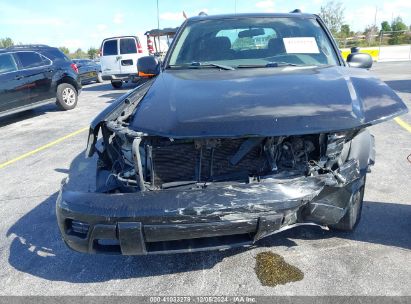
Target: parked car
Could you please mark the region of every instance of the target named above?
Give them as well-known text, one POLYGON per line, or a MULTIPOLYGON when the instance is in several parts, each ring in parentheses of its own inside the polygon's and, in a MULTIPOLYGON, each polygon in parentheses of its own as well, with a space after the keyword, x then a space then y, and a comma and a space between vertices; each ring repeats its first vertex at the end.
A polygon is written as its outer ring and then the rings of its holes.
POLYGON ((135 82, 139 80, 137 66, 137 60, 148 52, 144 52, 142 46, 138 37, 134 36, 122 36, 118 37, 107 38, 102 41, 100 59, 102 71, 102 80, 110 80, 113 87, 117 89, 122 87, 123 82, 129 82, 127 81, 135 82))
POLYGON ((406 106, 393 90, 369 72, 372 62, 368 54, 355 53, 344 61, 332 36, 318 15, 297 13, 267 14, 196 16, 184 22, 161 65, 154 56, 140 58, 138 64, 140 73, 151 78, 113 103, 91 122, 87 153, 89 157, 98 154, 95 192, 68 191, 64 181, 57 202, 57 219, 64 240, 71 249, 88 253, 115 253, 129 255, 197 251, 250 245, 264 237, 298 225, 315 224, 346 231, 353 230, 360 220, 367 174, 375 160, 374 140, 367 127, 391 119, 408 111, 406 106))
POLYGON ((94 81, 98 83, 102 83, 103 82, 101 70, 101 65, 92 60, 88 59, 73 59, 72 61, 76 64, 78 68, 81 81, 82 84, 88 83, 94 81))
POLYGON ((59 107, 64 110, 69 110, 76 107, 79 95, 82 87, 79 78, 77 66, 68 59, 59 49, 43 45, 22 45, 4 49, 0 49, 0 116, 2 116, 26 110, 51 102, 56 102, 59 107))

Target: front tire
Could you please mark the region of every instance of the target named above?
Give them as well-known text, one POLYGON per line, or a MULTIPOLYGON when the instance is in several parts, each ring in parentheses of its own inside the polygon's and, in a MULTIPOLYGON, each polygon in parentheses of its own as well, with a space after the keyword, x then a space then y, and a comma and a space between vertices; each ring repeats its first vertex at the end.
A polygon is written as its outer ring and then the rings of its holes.
POLYGON ((120 89, 122 87, 123 83, 122 81, 111 81, 111 85, 112 83, 113 88, 118 89, 120 89))
POLYGON ((78 93, 76 89, 71 84, 65 83, 61 83, 57 88, 57 92, 56 96, 57 100, 57 105, 63 110, 70 110, 75 108, 77 104, 78 100, 78 93))
POLYGON ((365 186, 366 177, 364 175, 364 183, 357 192, 353 193, 350 200, 348 209, 346 213, 340 221, 336 224, 330 226, 333 230, 346 231, 354 231, 358 224, 361 218, 365 186))

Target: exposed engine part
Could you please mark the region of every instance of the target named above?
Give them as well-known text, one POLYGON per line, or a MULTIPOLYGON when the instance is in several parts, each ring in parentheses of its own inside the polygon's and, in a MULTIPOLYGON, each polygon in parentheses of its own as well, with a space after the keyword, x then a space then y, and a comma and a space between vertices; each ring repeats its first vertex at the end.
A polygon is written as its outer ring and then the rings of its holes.
POLYGON ((135 180, 141 189, 166 188, 181 185, 197 184, 214 182, 229 181, 249 182, 251 180, 258 181, 261 177, 287 171, 287 175, 306 175, 309 171, 309 160, 314 159, 319 159, 320 155, 318 136, 300 136, 269 138, 211 139, 189 140, 171 140, 166 138, 152 137, 131 140, 124 137, 113 141, 123 153, 122 165, 118 166, 114 175, 119 177, 122 183, 127 176, 135 180), (128 173, 118 172, 118 168, 128 173), (130 172, 135 173, 134 177, 130 176, 130 172), (140 162, 141 168, 135 163, 140 162))
POLYGON ((243 183, 258 182, 262 179, 271 178, 276 176, 281 179, 299 176, 316 176, 325 173, 332 173, 337 183, 345 183, 345 177, 339 173, 339 169, 346 161, 350 146, 350 137, 343 133, 296 136, 201 139, 173 139, 160 137, 136 136, 112 130, 114 134, 110 135, 110 155, 117 156, 113 163, 111 176, 117 177, 118 182, 126 187, 134 187, 136 191, 163 189, 184 186, 200 187, 215 182, 238 182, 243 183))
POLYGON ((142 162, 140 154, 140 147, 141 139, 142 138, 138 137, 133 140, 132 147, 132 153, 134 162, 134 166, 135 172, 138 172, 136 180, 138 183, 141 191, 145 190, 143 173, 142 162))

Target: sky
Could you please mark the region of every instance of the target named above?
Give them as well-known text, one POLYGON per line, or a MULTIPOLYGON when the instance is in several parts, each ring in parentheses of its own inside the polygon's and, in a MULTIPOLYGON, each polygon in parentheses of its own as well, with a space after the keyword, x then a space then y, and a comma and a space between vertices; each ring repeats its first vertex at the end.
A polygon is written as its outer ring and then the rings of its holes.
MULTIPOLYGON (((157 0, 122 0, 118 1, 90 0, 0 0, 0 38, 8 37, 12 38, 14 42, 47 44, 53 46, 67 46, 72 52, 79 48, 86 50, 90 47, 99 48, 102 40, 107 37, 122 35, 138 35, 144 44, 143 33, 157 27, 157 0)), ((160 28, 178 26, 184 21, 183 10, 188 17, 194 16, 203 11, 210 15, 226 13, 267 12, 288 12, 296 8, 308 13, 319 13, 321 6, 327 1, 317 0, 306 1, 300 0, 277 1, 273 0, 158 0, 159 4, 160 28)), ((374 24, 375 13, 377 10, 377 26, 385 19, 390 22, 393 17, 400 16, 407 25, 411 25, 411 0, 386 0, 382 1, 370 0, 345 0, 341 1, 345 8, 345 23, 349 24, 353 31, 362 31, 368 25, 374 24)))

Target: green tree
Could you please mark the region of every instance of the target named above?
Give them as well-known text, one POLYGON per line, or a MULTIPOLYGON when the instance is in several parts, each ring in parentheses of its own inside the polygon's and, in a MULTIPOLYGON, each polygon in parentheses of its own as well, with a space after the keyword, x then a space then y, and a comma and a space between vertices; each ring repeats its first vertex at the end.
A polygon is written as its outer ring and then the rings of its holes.
POLYGON ((74 59, 75 58, 87 58, 87 53, 86 53, 80 48, 79 48, 72 54, 70 54, 70 57, 74 59))
POLYGON ((8 37, 4 38, 1 38, 0 41, 0 47, 2 48, 6 48, 14 45, 14 43, 12 39, 8 37))
POLYGON ((320 16, 330 30, 334 36, 336 36, 342 25, 344 21, 344 10, 345 10, 341 2, 337 2, 333 0, 327 2, 324 6, 321 6, 320 11, 320 16))
POLYGON ((391 24, 391 27, 392 31, 406 31, 408 29, 404 22, 403 24, 402 18, 398 16, 398 17, 395 18, 391 24))
POLYGON ((255 44, 253 39, 250 37, 245 37, 241 38, 237 38, 234 42, 232 46, 232 49, 237 50, 241 50, 250 49, 254 48, 255 44))
POLYGON ((352 33, 348 24, 344 24, 341 26, 340 33, 341 38, 346 38, 352 36, 352 33))
POLYGON ((400 31, 406 31, 408 28, 403 22, 401 17, 398 16, 392 21, 391 26, 392 31, 395 31, 392 33, 392 37, 388 40, 389 44, 401 44, 403 41, 405 36, 403 32, 400 31))
POLYGON ((387 22, 389 21, 383 21, 381 24, 381 30, 385 32, 391 31, 391 25, 387 22))
POLYGON ((95 59, 97 57, 99 50, 93 47, 90 47, 87 52, 89 58, 91 59, 95 59))
POLYGON ((375 40, 379 30, 377 26, 375 25, 371 25, 366 27, 364 33, 368 46, 370 46, 375 40))
POLYGON ((70 52, 68 48, 64 46, 60 46, 62 47, 59 47, 60 51, 61 51, 67 56, 69 56, 70 52))

